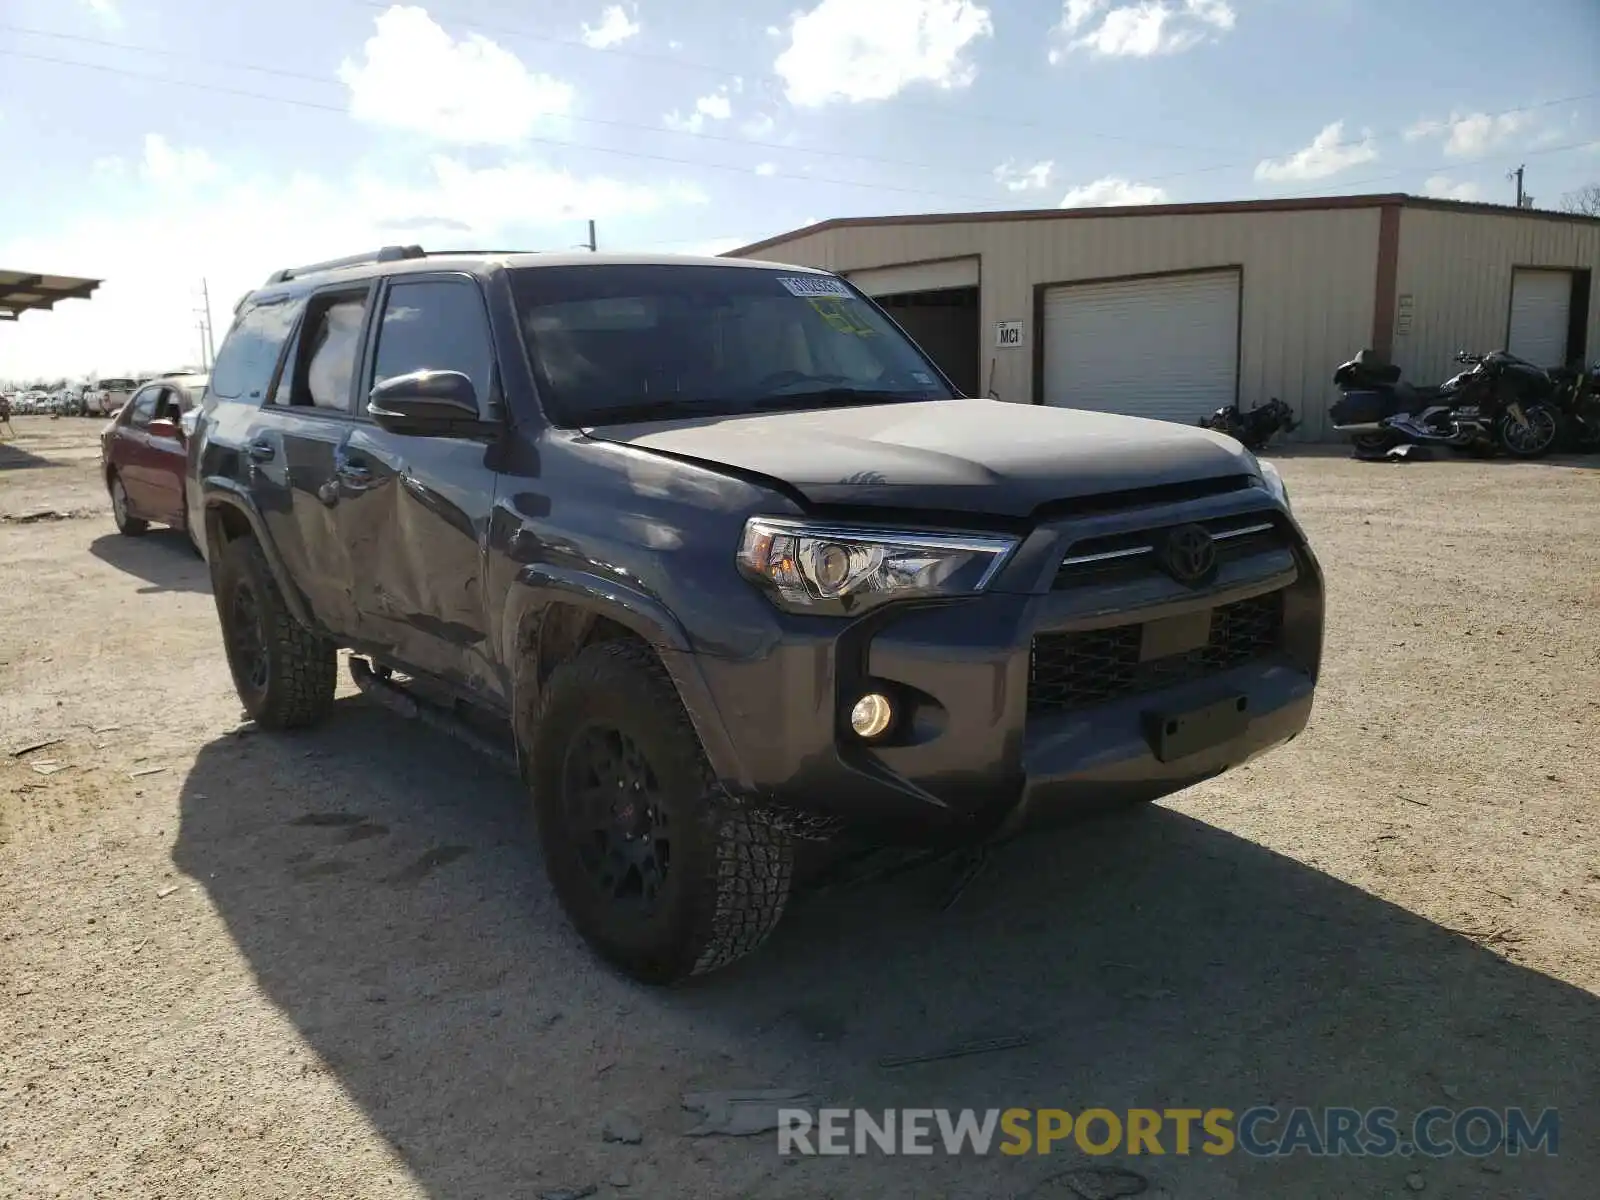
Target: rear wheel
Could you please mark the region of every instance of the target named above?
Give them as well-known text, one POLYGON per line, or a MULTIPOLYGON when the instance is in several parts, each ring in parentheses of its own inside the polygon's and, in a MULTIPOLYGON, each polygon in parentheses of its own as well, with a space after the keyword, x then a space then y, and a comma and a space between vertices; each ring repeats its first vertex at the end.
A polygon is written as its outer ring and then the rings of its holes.
POLYGON ((795 842, 757 807, 737 803, 718 788, 673 683, 651 649, 636 641, 614 641, 593 645, 552 672, 530 732, 533 800, 544 855, 554 888, 574 926, 599 954, 641 982, 668 983, 725 966, 758 947, 778 923, 787 901, 794 869, 795 842))
POLYGON ((245 535, 224 545, 215 575, 215 595, 229 664, 241 702, 248 716, 267 729, 305 728, 322 722, 332 707, 336 686, 336 647, 297 622, 288 610, 272 576, 261 547, 254 539, 245 535))
POLYGON ((119 532, 126 536, 141 536, 148 531, 149 525, 147 521, 130 515, 127 493, 119 474, 112 472, 108 484, 115 525, 119 532))
POLYGON ((1534 404, 1523 409, 1524 420, 1520 422, 1509 412, 1501 417, 1497 430, 1498 440, 1507 453, 1519 458, 1530 459, 1543 457, 1554 449, 1560 435, 1560 424, 1554 409, 1544 404, 1534 404))

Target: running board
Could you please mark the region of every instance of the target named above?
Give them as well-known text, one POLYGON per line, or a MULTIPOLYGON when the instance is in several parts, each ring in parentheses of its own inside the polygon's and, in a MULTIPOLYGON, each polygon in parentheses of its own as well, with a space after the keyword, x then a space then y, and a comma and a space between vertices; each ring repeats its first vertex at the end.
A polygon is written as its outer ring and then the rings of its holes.
POLYGON ((448 735, 515 774, 519 771, 516 754, 469 724, 449 708, 418 696, 403 686, 381 678, 365 658, 350 656, 349 669, 353 681, 363 694, 383 707, 408 720, 416 720, 448 735))

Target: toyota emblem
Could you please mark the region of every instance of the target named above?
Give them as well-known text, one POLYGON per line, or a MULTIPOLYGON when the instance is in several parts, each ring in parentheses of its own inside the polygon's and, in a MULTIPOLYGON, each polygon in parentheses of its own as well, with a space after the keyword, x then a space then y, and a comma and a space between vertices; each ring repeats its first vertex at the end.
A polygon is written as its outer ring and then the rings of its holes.
POLYGON ((1162 547, 1162 559, 1165 569, 1176 581, 1191 586, 1203 583, 1213 575, 1217 566, 1217 554, 1214 540, 1204 527, 1190 524, 1173 529, 1167 536, 1162 547))

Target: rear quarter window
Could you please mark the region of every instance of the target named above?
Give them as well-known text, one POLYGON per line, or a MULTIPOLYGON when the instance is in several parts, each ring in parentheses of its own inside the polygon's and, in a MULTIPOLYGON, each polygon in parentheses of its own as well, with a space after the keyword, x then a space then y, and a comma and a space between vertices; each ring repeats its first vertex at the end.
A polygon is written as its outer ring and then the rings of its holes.
POLYGON ((259 401, 266 395, 285 345, 304 306, 302 298, 281 298, 250 305, 240 312, 217 355, 210 377, 210 390, 220 398, 259 401))

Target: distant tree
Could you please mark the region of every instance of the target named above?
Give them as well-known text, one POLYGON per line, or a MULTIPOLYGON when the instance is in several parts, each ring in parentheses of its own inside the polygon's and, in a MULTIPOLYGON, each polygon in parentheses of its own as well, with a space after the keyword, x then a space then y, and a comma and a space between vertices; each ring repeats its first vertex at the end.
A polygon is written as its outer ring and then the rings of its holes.
POLYGON ((1600 183, 1591 183, 1563 196, 1561 202, 1561 209, 1566 212, 1592 216, 1600 216, 1600 183))

